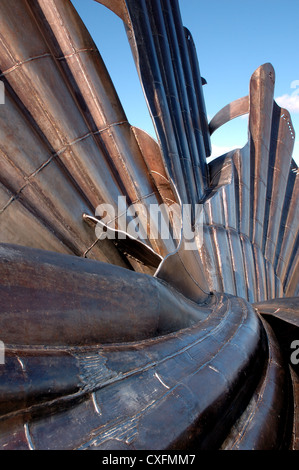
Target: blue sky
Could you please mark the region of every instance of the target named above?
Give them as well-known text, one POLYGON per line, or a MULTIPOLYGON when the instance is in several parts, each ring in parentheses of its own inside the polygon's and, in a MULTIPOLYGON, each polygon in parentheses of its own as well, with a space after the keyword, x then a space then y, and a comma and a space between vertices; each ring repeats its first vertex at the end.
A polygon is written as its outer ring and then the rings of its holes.
MULTIPOLYGON (((294 157, 299 165, 299 59, 298 55, 299 35, 298 21, 299 15, 299 0, 214 0, 210 2, 206 0, 179 0, 184 25, 191 31, 196 47, 202 76, 207 80, 204 91, 208 116, 211 118, 226 104, 248 94, 249 79, 256 68, 267 62, 272 63, 276 74, 275 98, 280 106, 285 107, 290 111, 296 134, 294 157)), ((151 121, 143 95, 122 22, 118 17, 94 0, 71 0, 92 36, 106 64, 130 123, 145 130, 155 136, 151 121)), ((213 155, 219 155, 232 148, 242 147, 247 141, 247 118, 236 118, 215 132, 212 137, 213 155)))

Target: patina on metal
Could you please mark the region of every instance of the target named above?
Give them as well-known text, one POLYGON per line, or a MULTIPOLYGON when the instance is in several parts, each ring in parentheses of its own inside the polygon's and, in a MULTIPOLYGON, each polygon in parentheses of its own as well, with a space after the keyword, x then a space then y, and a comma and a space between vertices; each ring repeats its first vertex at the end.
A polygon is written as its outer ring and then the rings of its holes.
POLYGON ((226 106, 208 123, 203 92, 203 80, 191 32, 183 26, 177 0, 99 0, 123 20, 158 140, 130 125, 98 50, 70 0, 14 0, 0 3, 0 70, 6 93, 5 104, 0 107, 0 340, 5 346, 5 361, 0 366, 0 449, 192 450, 215 449, 299 449, 299 404, 298 365, 292 361, 292 346, 298 337, 299 301, 299 239, 298 168, 292 157, 295 134, 288 111, 279 107, 274 99, 275 75, 272 64, 262 64, 250 77, 248 95, 226 106), (197 246, 190 251, 183 229, 176 238, 174 225, 169 238, 153 237, 149 227, 152 205, 178 206, 181 219, 186 205, 191 206, 190 219, 197 246), (248 144, 207 163, 211 152, 210 137, 220 126, 242 114, 248 114, 248 144), (128 205, 140 204, 139 221, 147 237, 138 240, 125 231, 131 214, 105 223, 95 214, 99 204, 109 204, 117 210, 119 197, 125 197, 128 205), (111 237, 98 238, 95 228, 101 226, 111 237), (202 206, 201 233, 196 208, 202 206))

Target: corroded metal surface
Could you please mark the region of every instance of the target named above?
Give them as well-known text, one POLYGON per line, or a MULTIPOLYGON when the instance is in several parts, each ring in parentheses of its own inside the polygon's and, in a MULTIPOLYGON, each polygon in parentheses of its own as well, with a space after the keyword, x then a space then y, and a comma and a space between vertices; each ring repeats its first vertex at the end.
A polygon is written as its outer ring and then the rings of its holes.
POLYGON ((130 125, 95 43, 69 0, 0 1, 0 70, 6 93, 5 105, 0 105, 0 340, 5 346, 5 363, 0 365, 0 449, 173 449, 178 450, 225 449, 298 449, 298 368, 291 360, 290 344, 298 339, 299 299, 299 240, 298 167, 291 158, 295 136, 289 113, 274 102, 275 73, 271 64, 263 64, 251 76, 248 95, 222 109, 208 125, 203 93, 203 82, 191 33, 182 24, 177 0, 148 0, 98 1, 122 17, 157 135, 157 141, 143 131, 130 125), (211 133, 230 119, 248 112, 248 144, 209 163, 211 133), (183 229, 177 238, 173 219, 169 238, 151 236, 151 205, 177 206, 181 219, 188 204, 196 245, 190 250, 183 229), (103 203, 112 206, 118 215, 103 223, 95 210, 103 203), (139 204, 138 224, 123 206, 119 215, 119 197, 125 197, 128 204, 139 204), (141 226, 146 237, 138 241, 126 232, 128 222, 141 226), (95 234, 97 226, 116 236, 101 239, 95 234), (199 223, 197 205, 202 209, 199 223))

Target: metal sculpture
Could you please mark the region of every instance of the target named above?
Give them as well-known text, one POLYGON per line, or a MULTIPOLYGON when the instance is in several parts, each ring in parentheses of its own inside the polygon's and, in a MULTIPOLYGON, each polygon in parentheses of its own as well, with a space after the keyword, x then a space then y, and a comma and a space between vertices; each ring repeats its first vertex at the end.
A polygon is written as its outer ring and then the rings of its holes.
POLYGON ((1 340, 5 348, 5 361, 0 367, 0 449, 8 449, 258 449, 298 449, 298 368, 290 360, 290 345, 297 341, 299 315, 298 169, 292 158, 294 132, 289 113, 274 102, 275 72, 270 64, 262 65, 251 77, 248 96, 222 109, 208 125, 197 56, 190 32, 183 27, 177 0, 100 1, 123 19, 159 141, 129 124, 97 48, 69 0, 16 0, 0 3, 1 21, 0 70, 6 93, 5 105, 0 107, 0 245, 1 340), (248 144, 209 163, 211 133, 228 120, 249 112, 248 144), (168 238, 150 236, 149 223, 153 204, 170 208, 175 204, 181 222, 183 207, 188 204, 195 245, 190 250, 183 230, 168 238), (100 204, 108 204, 116 210, 121 196, 130 204, 140 204, 139 222, 146 236, 141 241, 130 236, 122 226, 133 219, 127 212, 105 224, 95 211, 100 204), (96 237, 97 227, 115 236, 96 237), (202 206, 200 225, 196 208, 202 206))

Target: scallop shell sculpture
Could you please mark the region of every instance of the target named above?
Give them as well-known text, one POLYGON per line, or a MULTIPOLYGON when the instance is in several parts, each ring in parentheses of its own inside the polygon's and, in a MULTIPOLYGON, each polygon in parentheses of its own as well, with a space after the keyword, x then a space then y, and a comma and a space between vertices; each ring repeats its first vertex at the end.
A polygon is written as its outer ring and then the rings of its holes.
POLYGON ((298 407, 299 399, 298 368, 291 348, 299 342, 299 239, 298 168, 292 157, 295 134, 289 113, 274 101, 275 72, 270 64, 261 65, 251 76, 248 96, 226 106, 208 124, 202 88, 203 84, 192 36, 182 24, 177 0, 99 0, 123 19, 158 140, 129 124, 100 54, 70 0, 17 0, 0 2, 1 24, 0 59, 1 79, 5 88, 5 104, 0 105, 0 333, 3 355, 0 367, 0 448, 4 450, 42 449, 153 450, 256 449, 299 449, 298 407), (249 113, 248 144, 207 163, 211 153, 210 136, 221 124, 241 114, 249 113), (167 208, 177 207, 181 218, 185 207, 189 207, 195 245, 190 249, 184 230, 177 232, 173 219, 169 237, 151 235, 152 205, 167 208), (104 203, 115 209, 118 217, 105 224, 96 209, 104 203), (139 209, 138 220, 125 210, 119 217, 119 200, 139 209), (126 232, 129 223, 146 234, 141 241, 126 232), (97 229, 106 230, 106 237, 97 236, 97 229))

